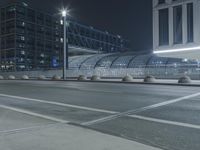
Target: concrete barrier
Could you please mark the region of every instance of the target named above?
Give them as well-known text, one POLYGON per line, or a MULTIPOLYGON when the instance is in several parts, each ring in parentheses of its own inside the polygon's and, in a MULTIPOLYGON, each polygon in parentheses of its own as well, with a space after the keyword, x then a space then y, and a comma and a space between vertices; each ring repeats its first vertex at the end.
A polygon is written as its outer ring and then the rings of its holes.
POLYGON ((15 80, 17 78, 13 75, 9 75, 8 78, 10 80, 15 80))
POLYGON ((191 78, 188 76, 183 76, 185 77, 181 77, 178 81, 179 84, 188 84, 192 82, 191 78))
POLYGON ((38 78, 38 80, 45 80, 47 78, 43 75, 40 75, 38 78))
POLYGON ((29 80, 29 76, 25 75, 24 75, 20 78, 23 80, 29 80))
POLYGON ((0 80, 4 80, 4 77, 0 75, 0 80))
POLYGON ((100 81, 101 79, 99 76, 95 75, 94 74, 91 78, 91 81, 100 81))
POLYGON ((133 81, 133 77, 129 75, 125 76, 122 80, 122 82, 132 82, 133 81))
POLYGON ((144 80, 145 83, 154 83, 156 80, 157 79, 153 76, 149 75, 145 77, 144 80))
POLYGON ((77 80, 80 81, 86 81, 87 79, 87 77, 83 75, 80 75, 77 80))
POLYGON ((52 78, 52 80, 61 80, 61 77, 57 75, 54 75, 52 78))

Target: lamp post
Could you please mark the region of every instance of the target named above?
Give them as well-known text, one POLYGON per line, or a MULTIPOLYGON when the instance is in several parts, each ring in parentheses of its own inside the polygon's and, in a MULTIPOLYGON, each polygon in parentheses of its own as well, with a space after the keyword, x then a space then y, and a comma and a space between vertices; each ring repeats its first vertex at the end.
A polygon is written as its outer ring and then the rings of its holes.
POLYGON ((64 33, 63 38, 64 45, 63 58, 63 80, 65 80, 67 76, 66 77, 67 72, 66 74, 68 67, 68 40, 67 27, 67 23, 66 19, 67 19, 68 12, 67 10, 63 10, 62 12, 63 22, 64 33))

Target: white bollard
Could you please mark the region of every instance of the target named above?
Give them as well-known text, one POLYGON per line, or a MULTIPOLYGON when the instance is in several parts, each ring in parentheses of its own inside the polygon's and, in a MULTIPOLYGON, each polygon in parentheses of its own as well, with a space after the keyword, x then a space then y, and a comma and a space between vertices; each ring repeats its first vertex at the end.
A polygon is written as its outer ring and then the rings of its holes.
POLYGON ((61 80, 61 77, 57 75, 54 75, 52 78, 52 80, 61 80))
POLYGON ((188 76, 183 76, 185 77, 181 77, 178 81, 179 84, 188 84, 192 82, 191 78, 188 76))
POLYGON ((20 78, 23 80, 29 80, 29 76, 25 75, 24 75, 20 78))
POLYGON ((77 80, 80 81, 86 81, 87 79, 87 77, 83 75, 80 75, 77 80))
POLYGON ((122 82, 132 82, 133 81, 133 77, 130 75, 125 76, 122 80, 122 82))
POLYGON ((4 80, 4 77, 0 75, 0 80, 4 80))
POLYGON ((94 74, 91 78, 91 81, 100 81, 101 79, 99 76, 95 75, 94 74))
POLYGON ((9 75, 8 78, 10 80, 15 80, 17 78, 13 75, 9 75))
POLYGON ((45 80, 47 78, 43 75, 40 75, 38 78, 38 80, 45 80))
POLYGON ((156 80, 157 79, 153 76, 149 75, 145 77, 144 80, 145 83, 154 83, 156 80))

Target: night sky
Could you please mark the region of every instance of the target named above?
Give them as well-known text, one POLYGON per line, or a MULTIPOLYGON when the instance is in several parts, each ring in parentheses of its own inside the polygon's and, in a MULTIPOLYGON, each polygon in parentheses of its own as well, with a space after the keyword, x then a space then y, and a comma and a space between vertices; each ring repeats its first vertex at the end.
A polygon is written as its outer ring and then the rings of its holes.
MULTIPOLYGON (((66 6, 68 5, 72 10, 71 15, 76 19, 81 21, 86 24, 91 25, 99 29, 107 31, 114 34, 118 34, 125 38, 129 40, 132 46, 132 50, 139 51, 144 50, 148 51, 152 49, 152 0, 22 0, 29 4, 33 5, 34 8, 43 9, 43 10, 52 12, 58 10, 63 4, 66 6)), ((6 3, 6 1, 12 1, 10 0, 1 0, 1 3, 6 3)))

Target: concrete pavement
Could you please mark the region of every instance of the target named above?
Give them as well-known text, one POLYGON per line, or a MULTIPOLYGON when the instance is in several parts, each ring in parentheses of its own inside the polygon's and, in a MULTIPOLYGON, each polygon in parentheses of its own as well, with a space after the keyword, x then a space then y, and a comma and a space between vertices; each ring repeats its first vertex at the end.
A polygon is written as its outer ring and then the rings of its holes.
MULTIPOLYGON (((112 135, 120 137, 119 140, 123 140, 128 139, 134 142, 136 141, 143 144, 168 150, 198 150, 200 147, 199 138, 200 140, 200 91, 199 87, 187 86, 153 85, 130 84, 102 83, 70 82, 48 81, 0 81, 0 110, 12 111, 20 113, 15 117, 12 117, 18 126, 15 128, 25 128, 20 126, 20 119, 24 118, 21 114, 27 115, 43 120, 34 122, 35 119, 29 119, 26 121, 25 127, 39 126, 48 126, 55 122, 63 123, 64 121, 72 123, 83 125, 87 128, 96 130, 102 132, 102 137, 106 134, 112 138, 114 138, 112 135)), ((49 127, 56 134, 59 127, 64 133, 63 124, 49 127)), ((50 129, 46 128, 39 131, 35 129, 34 133, 36 133, 44 130, 45 134, 44 137, 49 136, 50 129)), ((76 130, 89 130, 64 124, 69 129, 72 127, 76 130)), ((2 115, 5 117, 0 116, 2 120, 10 118, 10 116, 2 115)), ((127 146, 123 145, 121 149, 130 148, 127 143, 127 146)), ((94 143, 89 140, 84 143, 94 143)), ((93 135, 87 139, 94 139, 93 135)), ((29 140, 26 145, 32 144, 29 140)), ((95 135, 99 132, 92 131, 95 135)), ((13 129, 12 125, 11 127, 5 130, 13 129)), ((32 137, 27 135, 27 139, 32 137)), ((116 143, 122 144, 124 143, 117 142, 116 143)), ((41 136, 38 134, 37 138, 41 136)), ((152 148, 151 146, 146 149, 152 148)), ((115 141, 112 145, 114 146, 115 141)), ((0 127, 2 122, 1 120, 0 127)), ((112 147, 107 148, 111 149, 112 147)))
POLYGON ((160 150, 149 146, 132 141, 109 135, 98 132, 84 128, 79 127, 66 124, 58 123, 36 117, 1 108, 0 123, 0 150, 36 150, 34 149, 41 150, 64 150, 68 149, 73 150, 106 150, 106 149, 111 150, 133 150, 131 149, 140 150, 160 150))

